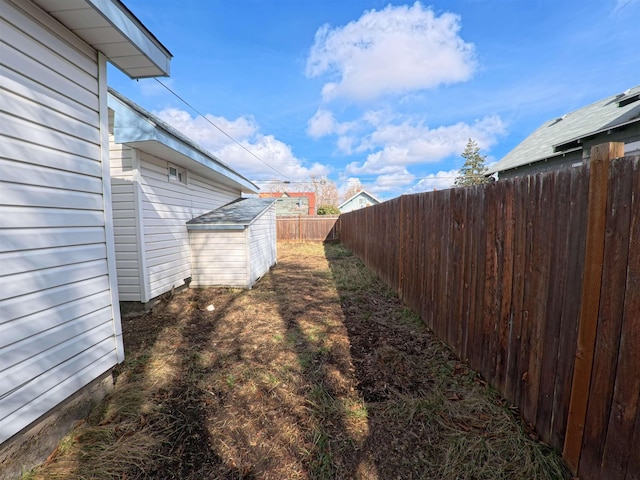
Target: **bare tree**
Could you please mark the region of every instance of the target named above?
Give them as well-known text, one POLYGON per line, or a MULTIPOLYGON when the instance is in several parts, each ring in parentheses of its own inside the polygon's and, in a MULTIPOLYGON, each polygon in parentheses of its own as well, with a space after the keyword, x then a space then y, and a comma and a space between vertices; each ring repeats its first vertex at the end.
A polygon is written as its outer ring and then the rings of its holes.
POLYGON ((316 205, 325 205, 338 206, 338 192, 336 184, 332 181, 325 177, 311 177, 309 184, 309 191, 315 192, 316 200, 316 205))
POLYGON ((355 179, 357 180, 351 181, 349 182, 347 187, 343 195, 343 201, 345 201, 357 194, 359 192, 363 190, 363 187, 359 180, 355 179))

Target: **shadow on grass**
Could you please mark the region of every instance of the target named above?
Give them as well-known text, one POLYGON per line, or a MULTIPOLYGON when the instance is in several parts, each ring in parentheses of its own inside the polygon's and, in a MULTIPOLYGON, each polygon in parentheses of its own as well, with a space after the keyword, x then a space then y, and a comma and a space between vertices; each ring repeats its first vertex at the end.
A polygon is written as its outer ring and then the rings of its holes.
POLYGON ((392 478, 485 479, 538 479, 563 478, 554 468, 556 458, 525 435, 495 394, 449 352, 396 297, 342 245, 284 245, 279 264, 250 291, 208 289, 184 291, 145 316, 125 320, 123 327, 128 360, 119 369, 115 391, 69 439, 69 449, 63 444, 39 478, 322 479, 388 479, 392 478))
POLYGON ((233 306, 241 292, 219 297, 225 301, 216 305, 215 314, 205 309, 211 299, 201 299, 202 291, 193 290, 180 293, 183 301, 177 305, 169 297, 144 315, 123 319, 126 361, 114 369, 115 386, 113 392, 94 408, 89 417, 66 437, 43 465, 22 478, 69 479, 133 479, 138 478, 171 479, 254 479, 251 470, 237 468, 224 461, 212 446, 213 441, 206 425, 212 392, 204 391, 201 380, 208 368, 203 361, 211 337, 216 335, 219 322, 233 306))
POLYGON ((332 277, 338 293, 350 344, 350 356, 355 369, 359 394, 365 400, 369 434, 357 453, 377 476, 371 478, 506 479, 563 479, 571 477, 560 457, 548 447, 528 437, 521 423, 500 397, 482 381, 478 375, 457 359, 443 343, 428 331, 418 316, 402 304, 398 297, 341 244, 325 244, 325 251, 332 277))

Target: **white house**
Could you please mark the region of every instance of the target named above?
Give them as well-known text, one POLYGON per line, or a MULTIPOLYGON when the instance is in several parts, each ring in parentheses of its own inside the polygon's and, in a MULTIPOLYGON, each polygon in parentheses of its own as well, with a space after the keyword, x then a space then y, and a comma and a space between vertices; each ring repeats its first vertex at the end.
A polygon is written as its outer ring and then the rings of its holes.
POLYGON ((378 199, 369 193, 364 190, 359 190, 357 193, 348 199, 339 206, 340 213, 345 213, 381 203, 378 199))
POLYGON ((276 198, 246 198, 238 200, 191 220, 187 224, 191 244, 192 268, 193 274, 192 283, 194 287, 215 286, 224 286, 249 288, 275 264, 277 259, 276 244, 276 198))
POLYGON ((243 193, 257 193, 259 188, 218 159, 153 115, 111 89, 108 100, 110 116, 110 157, 118 289, 121 302, 146 303, 175 287, 181 286, 192 277, 192 268, 187 221, 241 198, 243 193))
POLYGON ((9 442, 15 446, 19 436, 71 396, 103 378, 124 356, 116 281, 116 262, 110 196, 106 65, 108 60, 133 78, 168 75, 171 54, 119 0, 0 0, 0 162, 0 446, 1 476, 13 472, 6 453, 9 442))

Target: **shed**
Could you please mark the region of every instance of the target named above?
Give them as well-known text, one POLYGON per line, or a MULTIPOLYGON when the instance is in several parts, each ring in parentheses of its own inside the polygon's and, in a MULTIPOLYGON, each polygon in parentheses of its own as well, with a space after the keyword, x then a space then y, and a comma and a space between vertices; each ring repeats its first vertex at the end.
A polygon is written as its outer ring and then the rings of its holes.
POLYGON ((191 249, 192 273, 191 286, 197 287, 214 286, 222 286, 250 288, 277 262, 275 199, 244 198, 235 201, 191 220, 187 224, 191 249))
POLYGON ((108 100, 110 119, 110 159, 118 291, 122 307, 136 309, 163 294, 186 283, 192 277, 190 249, 186 221, 227 204, 247 194, 257 193, 258 189, 254 184, 209 152, 152 114, 110 88, 108 100))
MULTIPOLYGON (((0 42, 2 46, 0 80, 0 313, 0 476, 19 476, 22 467, 30 468, 43 448, 27 438, 55 410, 58 420, 64 407, 98 385, 111 383, 110 369, 125 359, 118 303, 108 161, 107 114, 107 60, 133 78, 168 75, 171 54, 119 0, 79 0, 63 2, 55 0, 1 0, 0 5, 0 42), (16 451, 24 445, 23 455, 8 457, 8 452, 16 451)), ((65 422, 55 420, 56 429, 65 422)))

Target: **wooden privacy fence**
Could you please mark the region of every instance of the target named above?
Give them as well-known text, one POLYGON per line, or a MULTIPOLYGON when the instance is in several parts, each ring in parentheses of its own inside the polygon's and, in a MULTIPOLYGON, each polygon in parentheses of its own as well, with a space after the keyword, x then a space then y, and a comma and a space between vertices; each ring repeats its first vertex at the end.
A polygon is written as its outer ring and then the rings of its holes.
POLYGON ((277 239, 284 241, 334 241, 340 239, 339 220, 339 216, 318 215, 316 216, 303 216, 277 217, 277 239))
POLYGON ((622 143, 594 146, 589 165, 478 186, 405 196, 369 208, 341 215, 341 240, 400 295, 406 304, 420 313, 425 323, 513 404, 518 406, 525 421, 534 425, 542 440, 561 451, 569 467, 583 479, 640 479, 640 157, 612 159, 623 155, 622 143))

